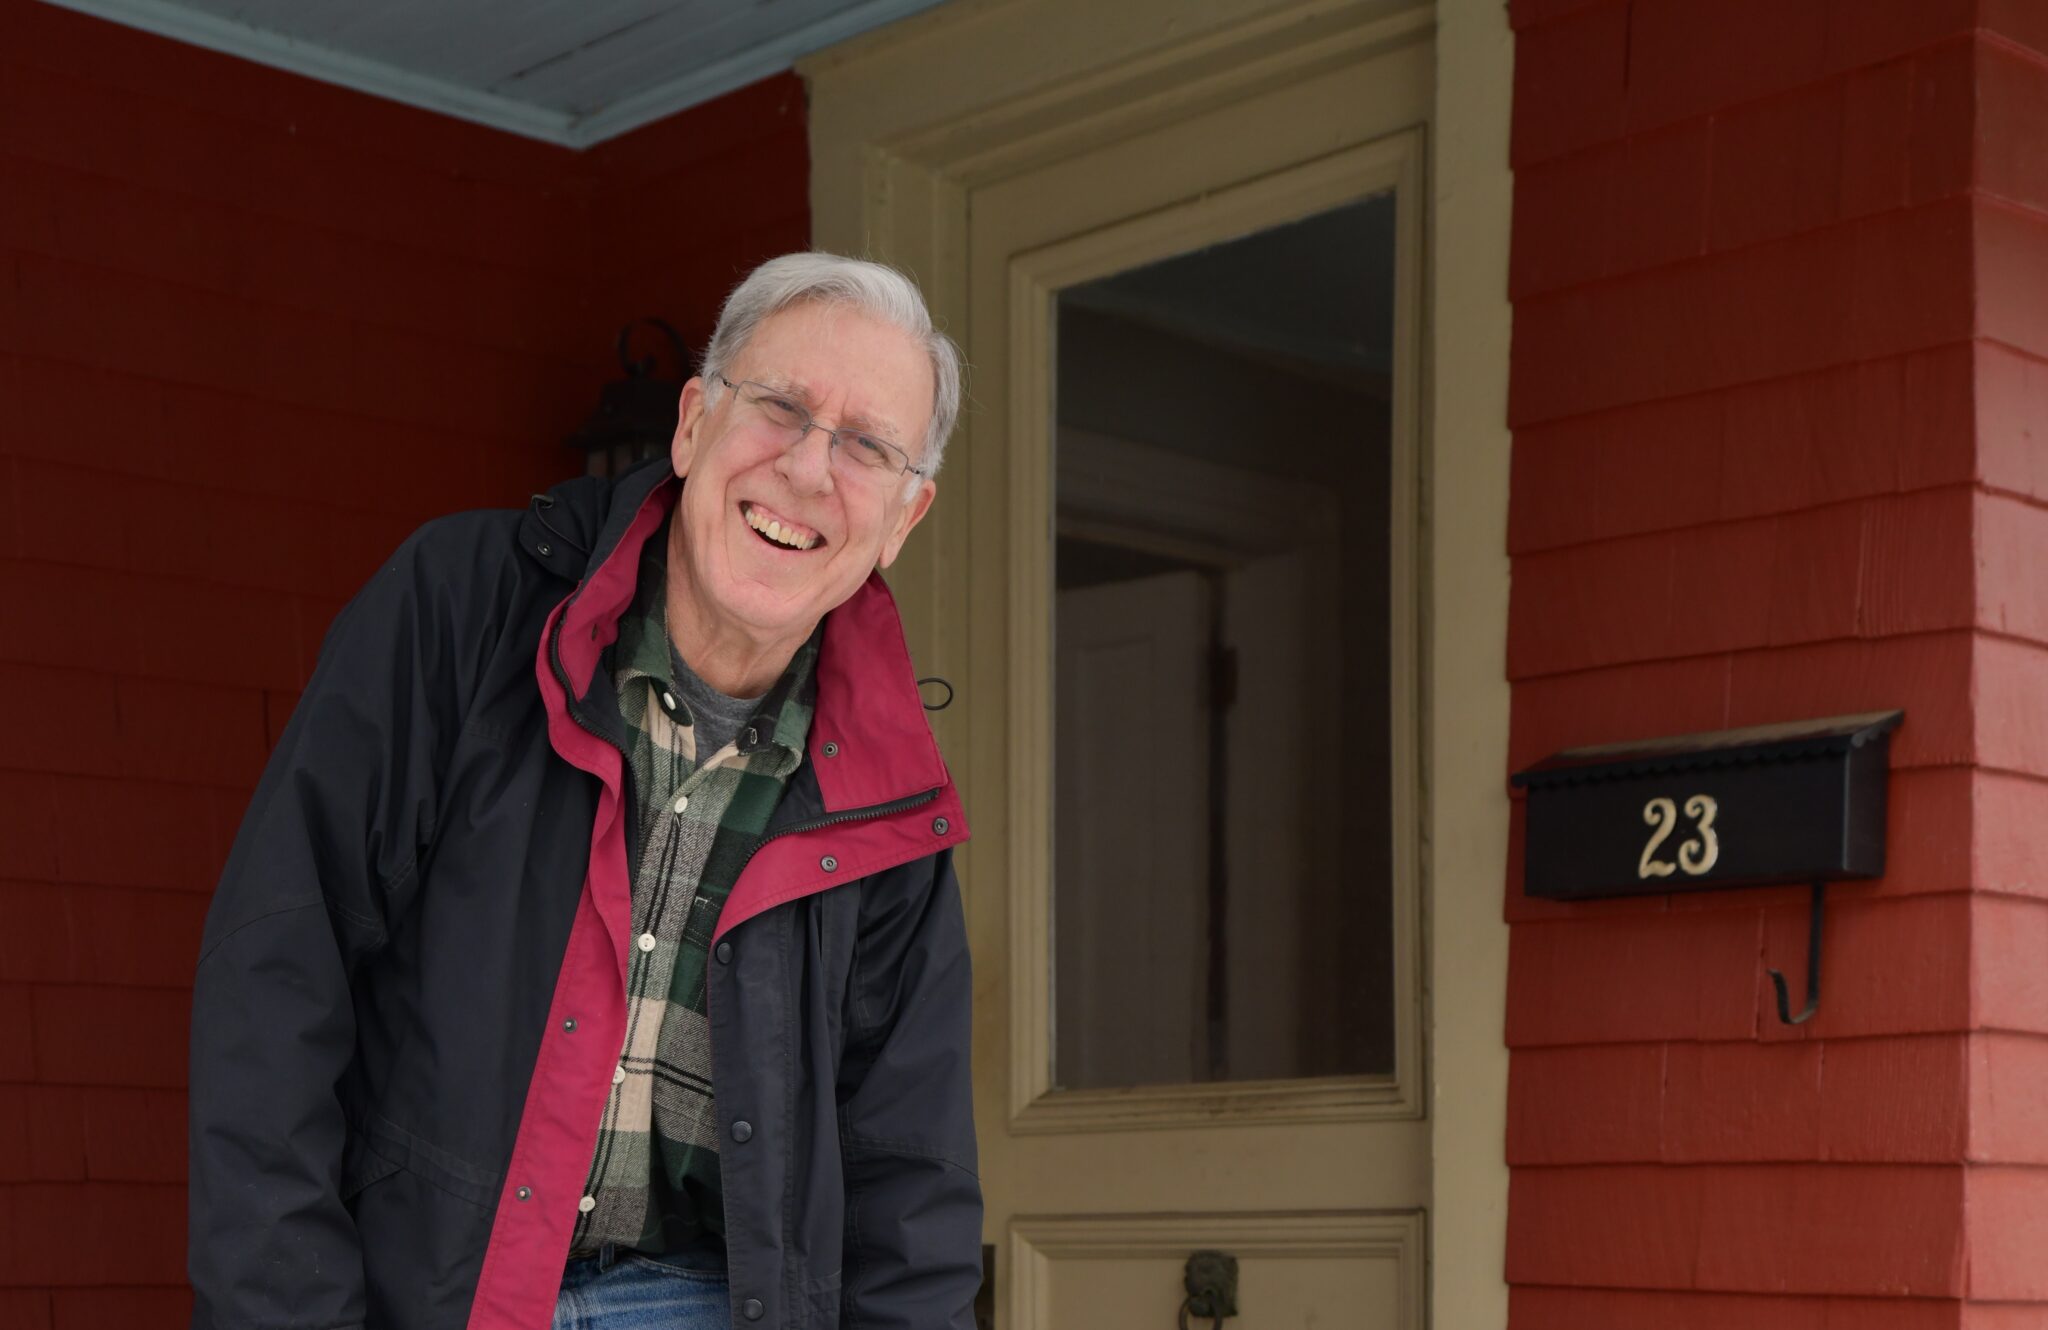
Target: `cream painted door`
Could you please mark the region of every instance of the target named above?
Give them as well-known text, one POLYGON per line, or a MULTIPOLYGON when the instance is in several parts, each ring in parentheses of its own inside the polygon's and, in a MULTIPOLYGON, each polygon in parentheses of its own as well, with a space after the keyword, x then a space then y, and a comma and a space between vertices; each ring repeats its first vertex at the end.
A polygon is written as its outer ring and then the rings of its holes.
MULTIPOLYGON (((1432 1137, 1425 1085, 1422 614, 1420 583, 1426 142, 1433 74, 1431 11, 1380 5, 1174 4, 1135 0, 1109 20, 1074 5, 972 4, 813 62, 814 115, 859 136, 861 116, 894 128, 838 145, 813 143, 863 202, 865 243, 821 231, 820 242, 901 261, 916 271, 972 363, 970 418, 940 481, 941 500, 894 575, 920 668, 951 678, 961 701, 935 720, 977 832, 960 861, 976 967, 975 1068, 988 1243, 995 1249, 995 1323, 1003 1330, 1169 1330, 1182 1313, 1181 1270, 1196 1250, 1230 1252, 1240 1264, 1236 1330, 1312 1325, 1417 1330, 1425 1324, 1432 1137), (1058 329, 1064 297, 1125 273, 1372 200, 1384 202, 1391 238, 1384 486, 1371 500, 1388 546, 1372 604, 1382 658, 1379 746, 1363 760, 1384 765, 1372 852, 1386 857, 1385 947, 1348 978, 1385 995, 1386 1050, 1373 1069, 1254 1079, 1152 1066, 1090 1085, 1059 1033, 1085 995, 1059 983, 1063 947, 1115 948, 1118 937, 1063 938, 1090 917, 1056 910, 1073 792, 1058 788, 1062 723, 1061 688, 1076 686, 1054 562, 1064 538, 1103 539, 1103 527, 1062 487, 1058 329), (1026 45, 1017 58, 1091 60, 1122 43, 1130 60, 1046 92, 1029 73, 950 58, 999 45, 1006 31, 1026 45), (986 102, 976 114, 919 120, 918 102, 969 104, 978 79, 986 102), (1066 45, 1044 33, 1077 21, 1107 24, 1109 37, 1066 45), (1168 60, 1145 33, 1187 33, 1168 60)), ((1329 626, 1328 597, 1353 591, 1301 571, 1311 545, 1261 543, 1305 518, 1276 459, 1300 434, 1246 435, 1235 454, 1217 460, 1223 497, 1199 483, 1205 463, 1171 464, 1198 482, 1156 500, 1124 493, 1147 471, 1110 445, 1089 490, 1106 508, 1163 512, 1126 543, 1241 593, 1208 613, 1224 634, 1279 622, 1329 626)), ((1239 711, 1212 730, 1232 749, 1230 801, 1287 805, 1285 782, 1248 780, 1262 762, 1257 727, 1239 711)), ((1263 707, 1293 705, 1316 688, 1313 652, 1282 653, 1240 671, 1263 707)), ((1178 985, 1206 962, 1189 933, 1166 929, 1176 960, 1153 971, 1178 985)), ((1122 752, 1127 785, 1145 781, 1159 755, 1122 752)), ((1332 758, 1320 741, 1284 763, 1296 775, 1332 758)), ((1152 585, 1155 600, 1196 585, 1185 570, 1152 585)), ((1312 934, 1317 896, 1287 906, 1307 913, 1289 936, 1312 934)), ((1346 884, 1326 859, 1316 877, 1327 898, 1346 884)), ((1333 1011, 1342 993, 1323 993, 1301 1019, 1333 1011)), ((1234 1009, 1207 1011, 1211 1030, 1231 1031, 1234 1009)), ((1244 846, 1215 856, 1238 878, 1244 846)), ((1118 611, 1092 606, 1086 621, 1101 630, 1118 611)), ((1324 830, 1343 853, 1343 815, 1324 830)))
MULTIPOLYGON (((1419 233, 1420 136, 1403 130, 1333 153, 1289 161, 1287 126, 1338 118, 1358 96, 1347 80, 1333 77, 1064 159, 978 192, 970 205, 969 340, 982 411, 1002 414, 1009 486, 973 495, 974 519, 1008 531, 1007 547, 974 587, 975 602, 1007 601, 1000 651, 968 650, 965 689, 972 707, 966 757, 971 800, 984 829, 970 866, 978 965, 998 986, 979 1011, 978 1039, 1007 1057, 980 1059, 984 1179, 1006 1284, 1007 1330, 1104 1330, 1177 1325, 1183 1263, 1197 1250, 1225 1251, 1240 1261, 1239 1330, 1318 1324, 1383 1330, 1419 1326, 1429 1144, 1421 1081, 1414 769, 1413 622, 1388 624, 1390 745, 1360 760, 1384 762, 1398 783, 1385 791, 1395 826, 1389 956, 1350 980, 1391 994, 1393 1057, 1384 1069, 1288 1079, 1225 1079, 1205 1073, 1202 1000, 1191 984, 1207 966, 1202 899, 1188 867, 1108 881, 1067 852, 1076 800, 1060 784, 1078 773, 1061 749, 1102 707, 1066 640, 1080 625, 1060 610, 1075 597, 1114 592, 1170 603, 1159 578, 1077 592, 1057 590, 1056 542, 1074 507, 1059 503, 1057 332, 1063 294, 1174 257, 1387 194, 1410 247, 1419 233), (1072 1048, 1077 1025, 1117 1043, 1123 1066, 1107 1069, 1072 1048), (1133 1009, 1101 990, 1120 981, 1145 985, 1149 1000, 1133 1009), (1113 918, 1089 895, 1106 890, 1136 898, 1113 918), (1093 971, 1069 954, 1087 946, 1113 958, 1093 971), (991 802, 1005 814, 993 846, 985 831, 991 802), (1216 158, 1243 154, 1220 179, 1216 158)), ((1198 857, 1205 824, 1191 817, 1164 834, 1147 811, 1162 788, 1185 800, 1186 760, 1128 717, 1115 733, 1125 780, 1086 826, 1124 831, 1153 857, 1198 857)), ((1386 539, 1414 541, 1413 358, 1396 364, 1386 539)), ((1238 875, 1209 940, 1243 949, 1247 896, 1302 913, 1302 882, 1284 874, 1238 875)), ((1254 713, 1291 742, 1310 721, 1299 686, 1258 693, 1254 713)), ((1232 804, 1260 795, 1258 747, 1228 757, 1232 804)), ((1287 508, 1260 515, 1255 495, 1224 496, 1218 506, 1253 528, 1288 528, 1287 508)), ((1396 324, 1415 330, 1418 261, 1397 244, 1395 279, 1407 296, 1396 324)), ((1219 515, 1182 557, 1227 559, 1230 517, 1219 515)), ((1241 468, 1254 475, 1293 440, 1246 441, 1241 468)), ((1259 994, 1237 982, 1228 1010, 1207 1013, 1222 1027, 1259 994)), ((1274 964, 1262 976, 1271 989, 1294 994, 1289 966, 1274 964)), ((1390 621, 1415 606, 1411 588, 1389 587, 1390 621)), ((1329 758, 1328 744, 1291 753, 1287 769, 1329 758)), ((1301 672, 1309 653, 1293 651, 1277 673, 1301 672)), ((1413 560, 1396 559, 1384 576, 1409 577, 1413 560)), ((1238 600, 1232 613, 1252 616, 1262 602, 1238 600)), ((1183 690, 1160 683, 1145 705, 1183 690)), ((1256 581, 1256 559, 1229 572, 1256 581)), ((977 450, 999 436, 977 429, 977 450)))

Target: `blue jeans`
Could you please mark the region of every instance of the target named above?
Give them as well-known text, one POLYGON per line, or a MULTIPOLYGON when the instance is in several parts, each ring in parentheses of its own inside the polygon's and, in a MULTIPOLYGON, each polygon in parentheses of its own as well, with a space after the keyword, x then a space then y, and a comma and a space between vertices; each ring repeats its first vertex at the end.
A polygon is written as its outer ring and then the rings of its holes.
POLYGON ((571 1259, 567 1264, 550 1330, 731 1330, 727 1277, 722 1273, 689 1270, 632 1252, 616 1252, 608 1247, 596 1256, 571 1259))

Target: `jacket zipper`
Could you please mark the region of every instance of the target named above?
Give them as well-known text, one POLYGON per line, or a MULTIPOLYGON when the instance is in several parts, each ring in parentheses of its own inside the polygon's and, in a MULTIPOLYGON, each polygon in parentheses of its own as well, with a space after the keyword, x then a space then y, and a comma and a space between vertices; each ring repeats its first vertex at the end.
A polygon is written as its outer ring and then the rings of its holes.
MULTIPOLYGON (((548 647, 549 666, 564 692, 564 710, 579 728, 606 743, 620 753, 622 760, 622 794, 629 793, 623 784, 630 779, 630 762, 624 746, 610 736, 597 729, 580 715, 575 704, 575 694, 559 658, 560 636, 574 602, 582 593, 585 583, 580 581, 555 620, 548 647)), ((616 544, 600 562, 607 562, 616 552, 616 544)))
MULTIPOLYGON (((549 647, 549 660, 551 669, 564 691, 563 709, 580 729, 614 748, 622 757, 621 778, 621 793, 624 806, 630 809, 631 792, 630 788, 631 772, 630 760, 623 745, 585 720, 576 709, 574 692, 559 659, 559 641, 562 621, 558 617, 549 647)), ((629 813, 627 820, 630 827, 633 820, 629 813)))
POLYGON ((925 792, 872 806, 829 814, 793 824, 757 839, 740 866, 742 874, 755 855, 768 844, 781 838, 842 824, 875 819, 924 805, 936 800, 944 787, 938 787, 925 792))
POLYGON ((624 758, 626 754, 623 746, 582 718, 575 706, 573 689, 559 660, 559 640, 562 622, 558 618, 549 649, 550 666, 564 692, 564 710, 580 728, 614 748, 624 758))

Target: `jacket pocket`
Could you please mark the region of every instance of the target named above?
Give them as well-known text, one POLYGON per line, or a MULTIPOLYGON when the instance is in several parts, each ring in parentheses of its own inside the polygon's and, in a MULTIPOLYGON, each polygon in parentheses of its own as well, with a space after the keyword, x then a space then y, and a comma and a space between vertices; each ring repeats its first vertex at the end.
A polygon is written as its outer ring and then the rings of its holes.
POLYGON ((494 1210, 502 1185, 502 1173, 484 1169, 424 1139, 375 1113, 363 1115, 357 1132, 372 1152, 393 1162, 393 1168, 402 1168, 436 1189, 480 1207, 494 1210))
POLYGON ((340 1179, 339 1199, 346 1205, 350 1203, 366 1188, 396 1173, 400 1167, 399 1163, 375 1151, 360 1132, 351 1131, 344 1149, 340 1179))
POLYGON ((836 1271, 820 1279, 806 1281, 802 1286, 802 1320, 796 1323, 806 1330, 837 1330, 841 1323, 842 1299, 843 1295, 841 1272, 836 1271))

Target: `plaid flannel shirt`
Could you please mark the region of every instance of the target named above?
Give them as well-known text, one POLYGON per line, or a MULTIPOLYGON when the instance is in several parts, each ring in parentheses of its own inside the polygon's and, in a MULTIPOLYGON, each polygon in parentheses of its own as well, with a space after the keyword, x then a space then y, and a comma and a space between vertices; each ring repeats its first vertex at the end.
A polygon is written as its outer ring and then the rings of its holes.
POLYGON ((667 528, 648 540, 633 602, 620 622, 612 674, 626 731, 637 849, 632 886, 633 947, 629 968, 627 1033, 595 1150, 571 1250, 591 1252, 607 1242, 654 1255, 722 1239, 723 1212, 706 988, 711 940, 720 911, 801 759, 815 706, 815 670, 820 634, 806 642, 735 741, 698 764, 690 715, 676 691, 665 614, 667 528))

